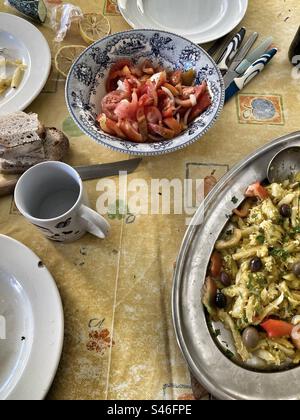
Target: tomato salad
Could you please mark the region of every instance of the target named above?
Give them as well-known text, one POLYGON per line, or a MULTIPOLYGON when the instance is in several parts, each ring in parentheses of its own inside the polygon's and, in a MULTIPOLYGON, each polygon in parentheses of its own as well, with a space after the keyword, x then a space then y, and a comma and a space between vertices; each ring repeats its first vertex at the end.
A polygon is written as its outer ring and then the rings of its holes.
POLYGON ((120 60, 111 67, 106 83, 106 94, 101 103, 101 112, 97 118, 101 128, 107 134, 138 143, 155 142, 172 139, 187 129, 188 125, 205 111, 212 103, 206 80, 199 85, 195 84, 196 75, 193 69, 185 72, 182 70, 168 71, 163 68, 155 66, 147 59, 139 66, 134 65, 130 60, 120 60))

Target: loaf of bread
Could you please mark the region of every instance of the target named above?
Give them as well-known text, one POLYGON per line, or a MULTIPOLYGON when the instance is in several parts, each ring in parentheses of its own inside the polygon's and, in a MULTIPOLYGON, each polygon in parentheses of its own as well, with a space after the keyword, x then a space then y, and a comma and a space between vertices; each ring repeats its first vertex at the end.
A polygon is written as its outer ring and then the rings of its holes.
POLYGON ((63 133, 55 128, 46 128, 40 124, 37 114, 27 114, 23 112, 18 112, 5 117, 0 117, 0 172, 6 174, 19 174, 24 172, 32 166, 38 163, 49 160, 62 160, 65 156, 69 149, 69 140, 63 133))

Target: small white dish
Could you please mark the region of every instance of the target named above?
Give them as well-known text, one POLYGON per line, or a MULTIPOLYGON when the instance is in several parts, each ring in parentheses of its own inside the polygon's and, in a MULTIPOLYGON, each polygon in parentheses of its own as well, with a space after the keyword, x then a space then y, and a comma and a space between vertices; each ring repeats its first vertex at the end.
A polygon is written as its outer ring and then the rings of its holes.
POLYGON ((162 0, 118 0, 119 9, 125 20, 135 29, 140 29, 144 28, 151 29, 164 30, 178 34, 187 38, 193 42, 200 44, 209 42, 218 39, 232 31, 242 20, 247 10, 249 0, 162 0))
POLYGON ((45 397, 54 378, 61 355, 63 342, 64 324, 63 311, 60 296, 53 278, 37 256, 30 250, 20 243, 8 237, 0 235, 1 260, 0 265, 0 400, 39 400, 45 397))
POLYGON ((7 13, 0 13, 0 48, 6 48, 13 58, 21 59, 27 66, 21 85, 16 89, 7 89, 3 95, 0 95, 0 116, 7 115, 14 112, 22 110, 29 106, 42 90, 48 78, 51 67, 51 55, 48 43, 40 31, 30 23, 24 19, 7 13))

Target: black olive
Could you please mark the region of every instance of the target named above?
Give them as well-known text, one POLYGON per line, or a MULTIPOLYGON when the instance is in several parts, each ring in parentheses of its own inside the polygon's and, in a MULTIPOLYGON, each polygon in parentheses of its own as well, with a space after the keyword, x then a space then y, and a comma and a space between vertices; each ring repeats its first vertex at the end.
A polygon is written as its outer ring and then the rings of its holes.
POLYGON ((286 204, 285 204, 280 207, 280 212, 281 216, 286 217, 284 218, 288 218, 291 217, 292 211, 290 206, 286 204))
POLYGON ((300 262, 298 262, 294 264, 292 270, 295 276, 299 277, 300 279, 300 262))
POLYGON ((226 272, 222 272, 220 276, 220 280, 222 284, 226 287, 229 287, 231 285, 231 281, 230 277, 226 272))
POLYGON ((253 327, 249 327, 245 329, 242 336, 243 341, 246 347, 250 349, 254 349, 258 344, 259 340, 259 335, 257 330, 253 327))
POLYGON ((252 273, 258 272, 262 269, 263 265, 261 259, 258 257, 254 257, 250 262, 250 269, 252 273))
POLYGON ((219 292, 216 296, 215 303, 217 307, 217 308, 222 309, 226 308, 227 304, 227 299, 225 295, 223 293, 219 292))

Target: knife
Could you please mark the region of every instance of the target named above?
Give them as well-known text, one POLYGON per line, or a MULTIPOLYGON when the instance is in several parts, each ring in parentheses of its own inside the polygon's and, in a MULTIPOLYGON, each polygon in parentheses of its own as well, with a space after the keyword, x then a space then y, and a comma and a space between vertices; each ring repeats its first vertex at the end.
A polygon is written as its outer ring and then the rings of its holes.
POLYGON ((260 58, 265 52, 269 50, 273 42, 273 37, 269 37, 265 39, 264 39, 262 43, 245 58, 236 69, 236 72, 240 75, 244 74, 246 70, 250 67, 250 65, 260 58))
MULTIPOLYGON (((85 166, 80 166, 74 168, 79 174, 83 180, 87 180, 98 179, 118 175, 121 171, 125 172, 130 173, 134 172, 142 161, 143 160, 139 158, 123 161, 104 164, 85 166)), ((0 196, 12 194, 18 181, 19 177, 8 180, 0 180, 0 196)))
MULTIPOLYGON (((234 59, 228 71, 224 77, 225 89, 227 89, 234 79, 240 75, 241 74, 237 73, 236 69, 244 59, 254 44, 258 37, 258 33, 254 32, 248 39, 244 46, 242 47, 234 59)), ((265 50, 260 53, 256 59, 257 59, 267 50, 265 50)), ((257 60, 252 60, 255 61, 257 60)))
MULTIPOLYGON (((212 57, 216 54, 217 54, 219 50, 221 50, 223 54, 225 47, 228 43, 228 36, 224 35, 226 36, 224 36, 211 45, 211 46, 207 51, 208 54, 212 57)), ((221 56, 220 54, 218 57, 215 61, 217 62, 221 56)), ((200 46, 202 45, 200 44, 199 44, 200 46)))
POLYGON ((227 101, 246 86, 249 82, 261 72, 277 53, 277 48, 274 48, 263 55, 248 68, 244 75, 234 79, 234 80, 226 90, 225 101, 227 101))
POLYGON ((217 63, 223 75, 227 72, 229 64, 231 61, 236 55, 243 41, 246 34, 246 29, 243 27, 231 40, 224 52, 221 56, 219 61, 217 63))

